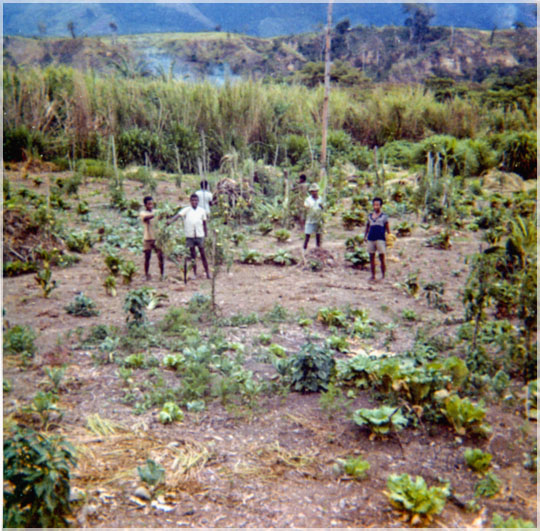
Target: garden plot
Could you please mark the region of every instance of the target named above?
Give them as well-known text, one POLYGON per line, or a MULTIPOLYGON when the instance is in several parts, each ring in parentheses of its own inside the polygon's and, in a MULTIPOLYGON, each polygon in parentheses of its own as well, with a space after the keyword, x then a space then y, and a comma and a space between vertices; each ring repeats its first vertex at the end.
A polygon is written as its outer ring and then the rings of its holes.
MULTIPOLYGON (((142 279, 142 232, 131 212, 140 201, 144 183, 125 181, 127 209, 110 208, 106 179, 88 179, 78 189, 78 198, 68 197, 72 210, 54 210, 70 234, 81 234, 77 253, 58 247, 58 256, 36 259, 39 272, 48 265, 52 278, 37 283, 34 273, 4 278, 4 433, 18 422, 72 442, 78 459, 71 472, 72 510, 68 522, 79 527, 393 527, 422 524, 434 527, 490 527, 496 515, 536 522, 536 453, 535 388, 526 382, 523 358, 528 339, 514 333, 521 317, 512 306, 516 296, 504 288, 490 294, 500 305, 489 306, 478 299, 465 320, 464 293, 482 290, 470 276, 471 260, 496 214, 483 212, 470 220, 481 228, 423 223, 415 213, 391 213, 391 227, 407 221, 411 233, 397 239, 389 253, 387 279, 370 285, 367 265, 346 259, 346 252, 359 252, 358 241, 347 251, 345 241, 363 231, 363 225, 345 231, 338 204, 327 220, 322 250, 316 251, 312 241, 304 264, 301 259, 302 232, 292 226, 287 240, 260 233, 253 224, 224 228, 224 232, 244 234, 243 248, 231 236, 215 282, 204 279, 182 281, 181 260, 166 260, 166 280, 158 279, 156 257, 151 264, 154 281, 142 279), (284 260, 247 262, 241 258, 246 249, 284 260), (476 357, 466 354, 473 337, 479 349, 476 357), (114 294, 106 285, 107 277, 114 278, 114 294), (64 268, 61 257, 77 256, 64 268), (515 374, 507 366, 511 357, 515 374)), ((179 190, 169 178, 157 178, 153 195, 174 205, 180 192, 184 200, 192 179, 179 190)), ((44 191, 17 172, 7 172, 13 191, 27 187, 40 196, 44 191)))

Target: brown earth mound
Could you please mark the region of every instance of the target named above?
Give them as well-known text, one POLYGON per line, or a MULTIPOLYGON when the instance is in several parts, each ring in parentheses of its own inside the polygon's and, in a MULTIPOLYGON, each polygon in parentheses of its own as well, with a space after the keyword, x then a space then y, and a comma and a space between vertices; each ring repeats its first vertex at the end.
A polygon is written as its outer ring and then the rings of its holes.
POLYGON ((54 249, 65 250, 65 244, 61 239, 45 230, 39 223, 31 218, 27 213, 19 209, 16 208, 3 211, 3 262, 19 260, 24 262, 35 261, 38 257, 36 251, 37 247, 49 251, 54 249))
POLYGON ((523 191, 525 188, 523 179, 518 175, 514 173, 505 172, 495 169, 488 172, 483 179, 483 188, 490 190, 490 191, 506 193, 523 191))

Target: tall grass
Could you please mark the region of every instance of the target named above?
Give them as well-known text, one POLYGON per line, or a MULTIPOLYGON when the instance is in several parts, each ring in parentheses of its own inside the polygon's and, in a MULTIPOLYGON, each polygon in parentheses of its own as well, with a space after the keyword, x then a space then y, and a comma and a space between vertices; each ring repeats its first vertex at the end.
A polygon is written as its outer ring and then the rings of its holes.
MULTIPOLYGON (((304 137, 315 151, 320 141, 323 87, 310 89, 302 85, 267 84, 251 80, 216 86, 206 82, 194 84, 176 80, 130 79, 88 71, 84 74, 67 67, 17 68, 6 66, 3 73, 4 105, 4 137, 20 139, 21 126, 42 136, 41 141, 26 139, 45 157, 65 156, 107 158, 109 138, 114 137, 123 155, 120 160, 125 164, 149 159, 154 166, 177 171, 179 154, 184 171, 197 168, 197 159, 203 156, 201 139, 204 138, 210 170, 216 169, 225 155, 237 153, 241 164, 248 159, 284 163, 292 134, 304 137)), ((331 92, 329 126, 333 130, 346 132, 355 143, 371 147, 397 141, 417 142, 433 135, 449 135, 459 139, 480 139, 489 134, 536 129, 536 100, 527 106, 520 102, 519 107, 489 105, 472 96, 452 99, 447 102, 437 102, 432 92, 421 86, 377 86, 369 89, 335 87, 331 92)))

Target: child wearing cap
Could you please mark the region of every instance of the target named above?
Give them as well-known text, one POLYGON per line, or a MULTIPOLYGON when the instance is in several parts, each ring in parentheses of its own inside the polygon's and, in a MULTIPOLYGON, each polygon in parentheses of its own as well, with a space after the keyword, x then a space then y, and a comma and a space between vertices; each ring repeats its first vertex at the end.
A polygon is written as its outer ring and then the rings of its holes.
POLYGON ((319 188, 317 184, 312 184, 309 188, 310 195, 304 200, 304 206, 307 210, 307 213, 305 227, 305 238, 303 248, 306 251, 311 234, 316 234, 316 246, 321 247, 321 239, 323 204, 322 200, 319 196, 319 188))

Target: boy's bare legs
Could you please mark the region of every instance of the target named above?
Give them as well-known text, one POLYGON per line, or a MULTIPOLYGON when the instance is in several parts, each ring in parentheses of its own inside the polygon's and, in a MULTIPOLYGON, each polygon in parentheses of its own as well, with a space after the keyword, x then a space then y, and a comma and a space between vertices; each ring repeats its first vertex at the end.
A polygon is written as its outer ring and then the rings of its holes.
POLYGON ((321 235, 320 233, 316 233, 316 247, 321 247, 321 235))
POLYGON ((146 280, 150 280, 149 269, 151 254, 151 249, 147 250, 144 250, 144 269, 146 280))
POLYGON ((156 249, 156 253, 158 258, 159 265, 161 278, 162 280, 164 277, 164 258, 163 253, 161 249, 156 249))
POLYGON ((201 244, 201 246, 199 246, 199 250, 204 269, 205 269, 206 276, 209 280, 210 278, 210 277, 208 265, 207 260, 205 254, 204 248, 201 244))
POLYGON ((370 264, 371 276, 370 281, 375 281, 376 272, 375 253, 371 253, 369 254, 370 260, 370 264))
POLYGON ((195 279, 197 275, 196 262, 196 252, 195 247, 190 247, 190 255, 193 268, 194 277, 195 279))
POLYGON ((303 249, 306 250, 310 239, 310 234, 305 234, 305 238, 303 246, 303 249))
POLYGON ((385 277, 386 269, 385 258, 385 254, 379 254, 379 256, 381 267, 382 279, 386 278, 385 277))

